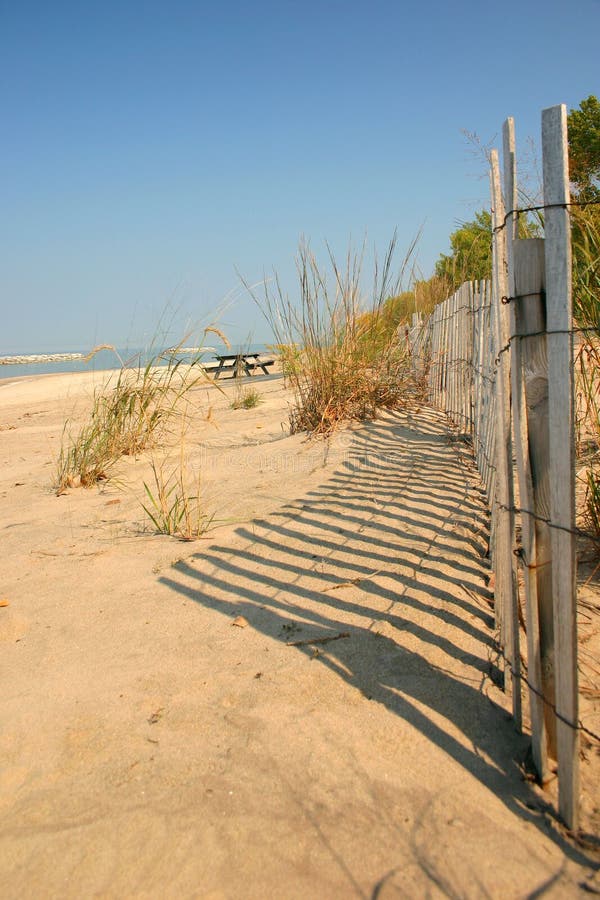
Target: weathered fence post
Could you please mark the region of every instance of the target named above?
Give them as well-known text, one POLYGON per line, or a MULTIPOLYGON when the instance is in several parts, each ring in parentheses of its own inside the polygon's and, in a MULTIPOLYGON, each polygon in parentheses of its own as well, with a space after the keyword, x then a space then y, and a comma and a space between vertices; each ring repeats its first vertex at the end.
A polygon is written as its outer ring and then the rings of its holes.
MULTIPOLYGON (((492 293, 490 285, 490 309, 488 313, 488 322, 486 354, 488 378, 487 407, 487 426, 485 432, 485 439, 487 466, 486 488, 490 509, 494 509, 497 476, 496 451, 498 439, 496 379, 497 379, 496 364, 495 360, 498 353, 498 344, 496 339, 491 307, 492 301, 492 293)), ((493 515, 490 532, 494 535, 498 516, 493 515)))
POLYGON ((456 350, 457 344, 457 295, 455 292, 450 299, 449 320, 449 334, 450 338, 449 345, 448 371, 450 388, 449 391, 449 413, 454 423, 456 423, 457 397, 457 354, 456 350))
POLYGON ((554 687, 554 658, 550 537, 548 524, 541 520, 549 518, 549 474, 548 388, 544 300, 544 242, 540 239, 515 241, 513 247, 514 269, 514 292, 511 300, 512 346, 512 402, 515 444, 521 513, 523 569, 526 605, 529 695, 532 730, 532 753, 538 774, 543 784, 548 775, 547 756, 547 733, 550 738, 550 748, 553 753, 554 718, 553 709, 554 687))
POLYGON ((478 469, 482 476, 484 471, 482 449, 482 412, 484 392, 483 359, 483 331, 485 295, 485 282, 479 282, 479 289, 474 298, 474 305, 473 350, 472 354, 473 362, 473 396, 472 414, 473 422, 472 429, 474 450, 478 469))
MULTIPOLYGON (((482 298, 481 310, 480 341, 479 356, 482 380, 482 392, 480 408, 478 435, 482 461, 482 465, 480 469, 485 486, 490 510, 494 509, 492 481, 495 471, 495 465, 493 461, 496 444, 496 423, 495 410, 493 406, 494 390, 495 386, 493 377, 496 348, 490 314, 492 298, 491 284, 485 281, 486 291, 482 298)), ((494 519, 490 540, 493 534, 495 539, 495 521, 496 517, 494 512, 494 519)))
POLYGON ((469 305, 468 314, 469 328, 467 344, 468 356, 468 369, 466 373, 467 393, 468 427, 474 446, 475 410, 475 391, 478 384, 479 371, 475 367, 477 363, 476 342, 477 325, 480 299, 479 283, 472 283, 469 295, 469 305))
POLYGON ((497 151, 491 153, 493 276, 491 284, 465 284, 436 308, 431 319, 432 368, 429 376, 433 399, 457 425, 472 433, 475 454, 491 508, 492 563, 495 575, 496 618, 505 659, 506 690, 512 692, 513 715, 518 729, 522 726, 518 579, 515 566, 515 512, 521 512, 523 568, 527 619, 528 677, 534 761, 543 782, 548 774, 548 753, 557 755, 559 780, 559 813, 570 828, 577 828, 579 787, 576 598, 573 344, 566 108, 560 105, 542 113, 545 239, 518 239, 518 209, 513 119, 506 120, 503 131, 504 167, 504 195, 503 199, 497 151), (515 507, 512 466, 511 402, 519 484, 519 511, 515 507))
POLYGON ((440 404, 442 409, 448 413, 449 379, 449 330, 448 326, 449 322, 449 305, 450 301, 448 298, 441 306, 441 319, 440 323, 441 327, 440 334, 441 338, 440 347, 440 404))
POLYGON ((431 369, 430 376, 433 392, 433 399, 434 403, 437 407, 441 407, 441 337, 441 308, 439 304, 434 310, 433 321, 431 351, 431 369))
POLYGON ((552 573, 556 675, 557 744, 559 783, 559 812, 569 827, 576 829, 578 822, 579 781, 578 701, 577 664, 575 522, 575 483, 573 354, 570 225, 567 205, 569 201, 567 122, 566 106, 560 105, 542 111, 542 142, 545 216, 546 307, 547 311, 549 402, 551 511, 552 573))
MULTIPOLYGON (((500 182, 500 173, 497 152, 492 150, 491 164, 492 213, 493 217, 493 317, 497 359, 496 392, 496 411, 498 422, 496 438, 495 520, 495 556, 494 565, 499 611, 497 618, 501 633, 501 640, 508 663, 508 676, 506 686, 512 693, 513 714, 517 728, 521 730, 522 722, 520 671, 520 657, 517 583, 513 550, 515 526, 512 463, 512 443, 510 413, 510 357, 508 315, 505 299, 508 294, 509 255, 508 248, 513 228, 511 214, 506 217, 500 182)), ((505 178, 508 189, 506 193, 510 203, 513 197, 513 184, 514 136, 505 132, 505 178)))
POLYGON ((439 307, 436 306, 433 313, 432 322, 431 354, 430 382, 432 393, 432 399, 435 405, 438 405, 439 401, 440 358, 439 357, 440 350, 439 335, 439 307))
POLYGON ((473 417, 472 404, 472 387, 473 383, 472 358, 474 315, 473 305, 474 301, 474 282, 469 282, 465 287, 463 318, 463 337, 462 344, 464 360, 462 374, 463 404, 464 430, 466 434, 471 434, 473 417))

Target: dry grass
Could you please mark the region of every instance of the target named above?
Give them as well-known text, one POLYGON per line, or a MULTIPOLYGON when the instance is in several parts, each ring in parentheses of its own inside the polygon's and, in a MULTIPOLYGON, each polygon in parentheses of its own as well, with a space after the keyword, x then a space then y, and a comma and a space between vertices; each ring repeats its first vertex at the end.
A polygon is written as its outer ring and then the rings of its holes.
POLYGON ((328 435, 342 422, 372 418, 378 409, 403 407, 423 391, 412 369, 406 346, 393 329, 386 327, 385 301, 398 294, 401 279, 414 249, 414 243, 404 261, 399 279, 391 276, 396 239, 391 242, 381 268, 375 259, 370 304, 363 301, 363 253, 348 252, 344 267, 340 267, 329 249, 329 281, 307 244, 301 245, 297 262, 300 286, 299 300, 295 304, 284 296, 277 277, 274 290, 265 285, 264 296, 258 297, 249 289, 269 321, 279 346, 293 348, 292 365, 287 366, 286 377, 295 395, 290 415, 291 431, 328 435))
POLYGON ((70 487, 90 487, 111 477, 115 464, 125 455, 134 455, 152 446, 165 435, 174 416, 180 414, 182 404, 191 389, 206 377, 199 358, 192 360, 196 365, 183 364, 176 358, 177 348, 172 348, 166 357, 167 364, 160 364, 165 357, 159 353, 144 366, 121 365, 114 387, 100 391, 95 394, 89 419, 79 430, 73 431, 71 422, 66 422, 56 468, 54 487, 58 495, 70 487))
POLYGON ((600 214, 597 208, 573 210, 573 308, 576 327, 581 330, 576 343, 576 377, 578 401, 578 448, 584 464, 584 479, 586 491, 584 516, 586 529, 600 542, 600 214))
POLYGON ((297 374, 301 366, 301 352, 299 347, 295 344, 273 344, 268 349, 277 355, 281 368, 284 380, 287 385, 288 379, 295 374, 297 374))
POLYGON ((158 534, 171 535, 185 541, 192 541, 200 538, 209 526, 212 519, 205 511, 201 493, 201 478, 199 469, 194 473, 186 461, 184 449, 184 441, 182 436, 178 464, 169 466, 164 460, 159 463, 153 460, 151 465, 153 480, 153 484, 143 483, 147 501, 141 505, 158 534))

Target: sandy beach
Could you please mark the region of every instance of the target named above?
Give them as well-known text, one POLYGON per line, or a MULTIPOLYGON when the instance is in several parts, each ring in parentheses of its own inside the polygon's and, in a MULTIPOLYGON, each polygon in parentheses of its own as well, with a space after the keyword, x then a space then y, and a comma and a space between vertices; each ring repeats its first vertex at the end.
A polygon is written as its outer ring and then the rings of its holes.
MULTIPOLYGON (((232 379, 194 389, 185 451, 190 467, 201 473, 203 502, 213 524, 200 540, 188 542, 156 533, 142 508, 152 462, 163 449, 121 459, 113 478, 91 489, 71 488, 58 497, 52 486, 65 420, 83 421, 105 373, 85 373, 0 380, 0 526, 2 530, 0 758, 0 894, 3 898, 162 897, 235 898, 562 898, 599 894, 600 758, 596 743, 582 743, 582 833, 575 841, 552 816, 556 784, 543 791, 526 778, 527 736, 515 733, 496 658, 485 497, 467 445, 453 438, 442 415, 429 409, 383 414, 374 422, 342 429, 328 443, 288 434, 289 395, 279 374, 251 378, 262 400, 254 409, 231 409, 239 385, 232 379)), ((588 611, 585 652, 598 660, 598 614, 588 611)), ((600 731, 599 703, 592 690, 583 711, 590 726, 600 731)), ((600 605, 594 583, 585 588, 592 608, 600 605)))

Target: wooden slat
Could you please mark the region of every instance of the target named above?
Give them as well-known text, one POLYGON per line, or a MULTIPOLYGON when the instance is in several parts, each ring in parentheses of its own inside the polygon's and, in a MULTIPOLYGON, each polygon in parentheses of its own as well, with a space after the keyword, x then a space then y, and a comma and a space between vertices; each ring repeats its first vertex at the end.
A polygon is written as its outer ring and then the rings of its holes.
POLYGON ((478 321, 480 298, 479 285, 474 283, 470 298, 471 311, 470 318, 471 325, 470 330, 469 350, 470 364, 469 397, 469 428, 471 436, 473 440, 473 448, 477 462, 478 460, 477 445, 475 440, 476 428, 476 400, 477 392, 480 387, 478 370, 477 369, 477 343, 479 335, 479 325, 478 321))
POLYGON ((455 329, 456 325, 455 320, 456 295, 454 293, 450 299, 448 324, 449 342, 448 372, 449 382, 449 402, 448 409, 452 419, 454 419, 455 407, 455 329))
POLYGON ((431 340, 430 347, 431 359, 429 371, 429 395, 433 406, 437 405, 437 395, 436 374, 438 362, 437 361, 437 331, 438 309, 436 305, 430 318, 431 328, 431 340))
POLYGON ((458 427, 460 427, 460 371, 461 367, 460 358, 460 319, 461 291, 459 288, 454 295, 453 328, 453 339, 454 345, 453 349, 454 363, 453 368, 454 390, 453 404, 454 420, 458 427))
POLYGON ((483 480, 484 466, 484 461, 482 439, 482 411, 484 402, 485 382, 482 376, 483 364, 483 334, 485 294, 485 282, 481 282, 481 288, 476 298, 476 305, 474 317, 473 352, 474 378, 474 393, 473 432, 477 466, 483 480))
POLYGON ((497 154, 491 156, 492 176, 492 201, 496 250, 494 279, 495 283, 494 308, 498 363, 496 383, 496 409, 498 420, 496 444, 496 495, 498 499, 497 524, 498 558, 496 572, 496 584, 502 584, 503 617, 501 627, 504 651, 508 660, 507 689, 511 691, 513 714, 517 730, 522 729, 518 596, 515 560, 513 552, 515 529, 510 408, 510 350, 508 346, 509 331, 507 306, 503 301, 511 287, 510 280, 512 263, 511 236, 514 230, 512 209, 516 208, 516 177, 513 120, 507 120, 504 129, 504 176, 506 201, 509 205, 506 221, 500 182, 500 174, 497 154), (507 286, 506 271, 510 277, 507 286))
POLYGON ((463 332, 462 351, 464 356, 462 381, 463 385, 463 416, 465 423, 465 434, 470 434, 473 422, 473 417, 471 411, 471 395, 473 380, 472 362, 473 334, 473 282, 469 281, 466 286, 465 295, 465 307, 463 311, 463 332))
POLYGON ((472 354, 472 373, 473 377, 472 396, 472 425, 473 445, 477 467, 480 473, 482 460, 481 455, 481 447, 479 441, 479 417, 482 385, 481 383, 479 369, 479 347, 481 331, 481 292, 474 293, 473 304, 472 354))
POLYGON ((438 305, 435 329, 436 336, 435 341, 435 354, 434 359, 436 368, 435 371, 435 400, 436 406, 442 408, 442 360, 441 356, 442 348, 442 305, 438 305))
POLYGON ((458 352, 459 362, 457 372, 458 376, 459 398, 458 402, 459 422, 460 429, 464 434, 467 430, 467 425, 465 408, 466 406, 466 363, 467 357, 465 343, 466 345, 467 326, 465 314, 467 305, 468 287, 468 282, 461 286, 459 298, 458 333, 458 352))
POLYGON ((465 400, 466 400, 466 381, 465 377, 466 371, 466 350, 465 345, 466 331, 465 310, 466 312, 468 284, 466 283, 462 286, 459 301, 458 332, 459 336, 458 351, 459 363, 457 372, 458 376, 459 397, 458 408, 459 414, 460 430, 464 433, 466 429, 465 400))
POLYGON ((449 300, 445 300, 441 307, 440 356, 440 408, 447 412, 448 382, 448 354, 449 350, 448 337, 448 326, 449 300))
POLYGON ((467 394, 466 411, 468 422, 468 430, 472 436, 473 431, 474 417, 474 389, 475 383, 474 379, 475 373, 473 370, 474 354, 474 335, 476 304, 478 303, 479 295, 478 287, 475 283, 471 283, 469 290, 467 316, 468 327, 467 332, 467 361, 466 384, 467 394))
POLYGON ((459 430, 464 433, 465 429, 464 408, 464 381, 465 359, 464 341, 465 337, 465 327, 464 314, 466 302, 466 284, 463 284, 459 291, 457 314, 457 406, 459 430))
POLYGON ((463 295, 464 291, 462 287, 456 292, 455 313, 455 416, 458 428, 462 429, 462 416, 461 412, 462 402, 462 392, 461 388, 462 376, 462 317, 463 295))
MULTIPOLYGON (((492 243, 492 308, 491 331, 493 338, 493 348, 489 354, 498 359, 495 389, 496 395, 499 399, 498 408, 504 411, 506 404, 503 392, 508 388, 504 374, 504 354, 499 352, 509 337, 503 334, 500 304, 502 297, 508 294, 506 270, 506 238, 504 224, 504 203, 502 194, 497 150, 493 149, 490 156, 490 181, 493 236, 492 243)), ((508 561, 507 548, 511 546, 514 527, 510 518, 513 514, 502 507, 510 507, 507 489, 506 452, 502 452, 505 430, 503 421, 496 436, 495 453, 497 473, 495 496, 490 499, 493 523, 494 539, 495 613, 496 625, 500 630, 500 642, 504 644, 504 625, 507 588, 506 570, 508 561), (503 559, 503 564, 499 564, 499 556, 503 559)))
MULTIPOLYGON (((497 414, 497 403, 496 384, 494 379, 494 383, 488 382, 488 405, 486 435, 486 454, 488 462, 488 470, 486 482, 487 495, 490 507, 493 511, 492 532, 496 529, 497 520, 496 507, 496 480, 497 470, 496 463, 497 443, 500 439, 498 433, 497 414)), ((488 320, 487 347, 487 357, 488 377, 496 379, 495 362, 499 352, 491 315, 488 320)))
MULTIPOLYGON (((515 451, 519 487, 520 507, 544 518, 550 516, 548 473, 548 384, 545 329, 545 313, 542 293, 544 286, 544 241, 538 240, 516 240, 513 247, 515 296, 510 305, 513 339, 511 377, 515 451)), ((552 711, 554 677, 550 533, 548 526, 524 511, 521 516, 522 530, 522 553, 527 625, 528 673, 533 759, 542 784, 548 777, 547 743, 547 727, 551 736, 555 732, 552 711), (542 694, 550 704, 544 704, 542 694)))
POLYGON ((472 319, 468 316, 470 301, 470 283, 466 283, 463 290, 463 303, 461 311, 461 405, 462 430, 465 434, 469 434, 469 415, 468 411, 469 403, 469 387, 470 381, 469 356, 468 349, 470 341, 470 331, 472 323, 472 319))
POLYGON ((486 487, 489 507, 493 507, 492 498, 489 492, 488 486, 491 464, 491 457, 488 445, 489 441, 487 425, 491 425, 490 418, 490 407, 492 387, 491 378, 493 359, 489 346, 490 338, 490 320, 488 307, 491 300, 491 286, 486 282, 486 292, 484 296, 480 315, 481 319, 479 349, 479 363, 482 373, 482 392, 480 404, 479 423, 479 436, 481 448, 482 462, 481 472, 486 487))
POLYGON ((445 406, 447 414, 451 414, 453 390, 453 379, 452 375, 453 359, 453 311, 454 297, 452 296, 446 301, 444 318, 445 322, 445 406))
MULTIPOLYGON (((484 414, 486 418, 487 426, 484 431, 486 466, 486 476, 485 480, 489 505, 491 510, 495 510, 495 477, 496 469, 495 464, 497 431, 496 408, 495 400, 496 394, 495 388, 497 347, 492 324, 491 306, 492 300, 492 286, 488 285, 487 306, 485 313, 485 323, 483 353, 482 359, 486 376, 485 389, 485 407, 484 414)), ((497 517, 495 511, 492 523, 492 529, 495 529, 497 517)))
POLYGON ((439 305, 436 310, 434 353, 435 375, 435 401, 436 405, 440 405, 441 391, 441 308, 439 305))
POLYGON ((452 402, 452 393, 453 389, 452 370, 453 342, 453 295, 446 301, 444 317, 445 331, 444 340, 445 362, 445 400, 446 412, 450 413, 452 402))
POLYGON ((578 823, 579 786, 579 747, 577 726, 578 716, 575 540, 572 531, 575 523, 574 454, 574 403, 572 323, 570 230, 568 209, 561 205, 569 202, 567 122, 566 106, 562 105, 544 110, 542 114, 542 138, 545 220, 546 291, 548 346, 551 510, 552 528, 554 619, 556 670, 557 741, 559 784, 559 813, 569 827, 576 828, 578 823))

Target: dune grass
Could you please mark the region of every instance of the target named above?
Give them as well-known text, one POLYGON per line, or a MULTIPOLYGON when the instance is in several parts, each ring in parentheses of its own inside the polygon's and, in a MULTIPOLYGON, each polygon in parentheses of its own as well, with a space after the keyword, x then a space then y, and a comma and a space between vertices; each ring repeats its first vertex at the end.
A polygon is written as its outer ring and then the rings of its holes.
POLYGON ((586 488, 584 515, 586 529, 600 544, 600 212, 595 206, 588 209, 575 209, 572 214, 573 260, 573 312, 577 333, 575 362, 578 403, 578 449, 583 466, 582 477, 586 488))
POLYGON ((392 271, 396 242, 395 237, 390 244, 381 267, 375 262, 369 302, 365 302, 363 271, 364 252, 349 251, 342 268, 328 247, 328 276, 306 243, 300 246, 297 262, 300 289, 297 303, 284 296, 278 277, 265 283, 263 296, 248 288, 265 315, 274 333, 278 347, 290 348, 286 378, 295 395, 290 414, 291 432, 307 431, 311 434, 329 435, 343 422, 373 418, 378 409, 404 407, 422 393, 422 387, 412 369, 408 349, 394 328, 388 328, 384 308, 387 299, 398 294, 401 281, 415 247, 414 242, 401 265, 400 276, 393 278, 392 271))
POLYGON ((295 344, 275 344, 269 346, 269 350, 277 355, 279 361, 283 377, 286 384, 289 382, 289 378, 298 372, 301 366, 301 352, 299 347, 295 344))
MULTIPOLYGON (((58 496, 68 488, 80 486, 88 488, 111 477, 116 463, 124 456, 135 455, 151 447, 167 433, 174 416, 181 414, 181 407, 193 387, 207 378, 200 362, 200 354, 185 366, 177 356, 178 346, 164 354, 158 353, 143 366, 121 363, 115 384, 95 393, 89 418, 79 430, 74 430, 70 421, 65 424, 60 451, 56 465, 54 486, 58 496)), ((115 349, 105 345, 92 351, 88 358, 100 349, 115 349)), ((209 331, 224 337, 212 327, 204 331, 204 337, 209 331)))
POLYGON ((192 541, 200 538, 210 525, 212 518, 206 511, 202 496, 200 470, 193 471, 186 460, 184 434, 186 429, 182 428, 179 459, 176 465, 170 465, 164 460, 160 462, 151 460, 152 483, 144 482, 146 502, 142 504, 142 508, 158 534, 171 535, 185 541, 192 541))
POLYGON ((249 387, 239 391, 239 393, 233 400, 230 405, 231 408, 235 410, 242 409, 252 409, 259 405, 261 401, 261 395, 255 388, 249 387))

